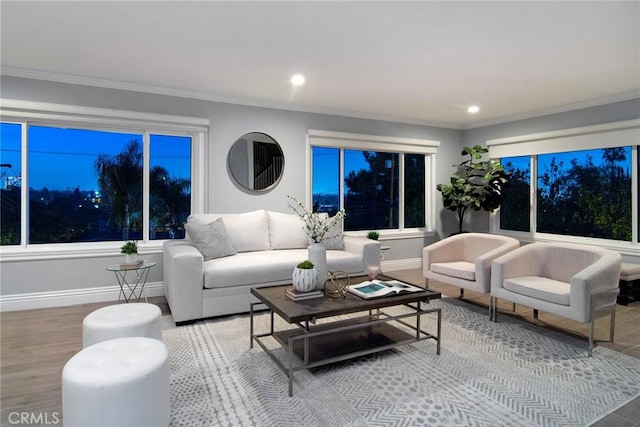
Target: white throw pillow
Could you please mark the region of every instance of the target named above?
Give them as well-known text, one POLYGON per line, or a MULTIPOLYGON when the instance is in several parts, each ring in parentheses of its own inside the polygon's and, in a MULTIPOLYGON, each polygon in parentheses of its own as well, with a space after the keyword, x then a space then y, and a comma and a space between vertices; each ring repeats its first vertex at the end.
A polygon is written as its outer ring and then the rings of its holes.
POLYGON ((190 240, 193 244, 202 254, 205 261, 212 259, 235 255, 236 251, 231 242, 228 235, 222 217, 208 224, 202 224, 194 222, 186 222, 185 229, 190 240))
POLYGON ((304 223, 300 217, 295 214, 288 214, 268 211, 269 229, 269 239, 271 249, 299 249, 308 247, 308 238, 304 230, 304 223))
POLYGON ((219 214, 223 219, 230 238, 237 252, 261 251, 270 249, 269 242, 268 219, 265 209, 250 212, 237 214, 219 214))

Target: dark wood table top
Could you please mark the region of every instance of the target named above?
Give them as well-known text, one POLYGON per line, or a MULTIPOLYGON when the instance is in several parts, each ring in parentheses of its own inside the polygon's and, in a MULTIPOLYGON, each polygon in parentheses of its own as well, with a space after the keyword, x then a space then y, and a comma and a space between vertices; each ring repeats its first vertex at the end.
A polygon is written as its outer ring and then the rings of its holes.
MULTIPOLYGON (((280 285, 276 286, 255 287, 251 289, 251 293, 289 323, 301 322, 380 308, 441 298, 441 293, 425 289, 424 291, 367 300, 349 293, 344 297, 333 298, 325 296, 299 301, 293 301, 285 295, 285 290, 291 288, 293 285, 280 285)), ((368 280, 368 276, 351 277, 351 284, 356 284, 368 280)), ((380 276, 380 280, 396 280, 386 276, 380 276)))

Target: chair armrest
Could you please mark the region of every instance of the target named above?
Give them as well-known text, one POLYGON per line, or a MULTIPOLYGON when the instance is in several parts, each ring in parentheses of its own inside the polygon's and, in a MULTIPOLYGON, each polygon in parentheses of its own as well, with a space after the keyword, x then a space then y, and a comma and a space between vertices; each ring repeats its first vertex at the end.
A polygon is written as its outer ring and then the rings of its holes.
POLYGON ((380 249, 381 245, 379 241, 374 240, 363 237, 345 235, 343 239, 344 243, 344 250, 359 256, 363 259, 363 272, 367 272, 368 266, 380 266, 380 249))
POLYGON ((163 243, 163 260, 164 292, 172 313, 174 320, 178 322, 202 318, 203 314, 203 295, 204 263, 202 254, 186 240, 170 240, 163 243))
POLYGON ((426 277, 427 272, 430 271, 430 266, 432 263, 445 262, 452 262, 461 260, 464 253, 464 243, 461 239, 462 235, 459 235, 444 239, 424 247, 422 252, 423 258, 423 275, 426 277))
MULTIPOLYGON (((597 261, 577 273, 571 278, 570 287, 570 300, 573 307, 576 303, 578 307, 590 307, 592 295, 603 293, 609 290, 617 290, 619 286, 619 278, 622 261, 621 257, 618 253, 612 252, 604 255, 597 261)), ((610 302, 615 303, 617 293, 610 293, 610 302)))
POLYGON ((491 275, 492 261, 519 248, 519 241, 515 240, 512 242, 506 243, 488 252, 477 257, 475 263, 476 281, 479 283, 488 283, 490 279, 491 275))

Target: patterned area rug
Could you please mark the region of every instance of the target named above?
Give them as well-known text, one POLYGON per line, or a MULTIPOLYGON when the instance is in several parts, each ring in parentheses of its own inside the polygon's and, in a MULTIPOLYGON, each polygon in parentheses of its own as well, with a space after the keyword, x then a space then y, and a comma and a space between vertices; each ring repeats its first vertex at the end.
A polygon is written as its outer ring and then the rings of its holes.
MULTIPOLYGON (((435 341, 429 340, 349 361, 314 369, 295 372, 293 397, 288 397, 288 380, 257 344, 249 350, 249 316, 242 315, 207 321, 175 328, 169 316, 164 317, 166 326, 163 337, 170 350, 171 376, 171 409, 173 426, 414 426, 587 426, 640 395, 640 360, 602 347, 596 347, 592 358, 588 358, 586 342, 502 315, 497 323, 489 322, 487 311, 454 299, 448 298, 431 302, 443 310, 441 355, 436 355, 435 341)), ((268 331, 268 313, 258 314, 257 331, 268 331)), ((427 330, 435 330, 435 315, 424 315, 423 320, 427 330)))

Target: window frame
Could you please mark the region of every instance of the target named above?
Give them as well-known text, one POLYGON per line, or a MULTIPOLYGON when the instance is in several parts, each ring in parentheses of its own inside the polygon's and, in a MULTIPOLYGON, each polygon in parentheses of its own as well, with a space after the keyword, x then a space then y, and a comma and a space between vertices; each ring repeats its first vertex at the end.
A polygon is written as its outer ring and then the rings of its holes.
POLYGON ((19 245, 0 246, 0 253, 3 261, 68 258, 87 258, 99 256, 111 255, 121 247, 121 241, 28 244, 28 206, 29 202, 28 165, 28 129, 30 125, 94 130, 99 131, 134 132, 142 135, 143 155, 143 217, 144 221, 143 238, 139 243, 139 249, 143 253, 160 249, 164 240, 149 240, 149 141, 152 134, 187 136, 191 137, 191 213, 204 212, 205 201, 205 176, 206 140, 210 123, 210 119, 132 111, 107 109, 25 101, 0 99, 0 120, 4 123, 13 123, 21 125, 21 175, 22 179, 21 194, 21 237, 19 245))
POLYGON ((499 209, 492 213, 490 219, 490 232, 512 236, 525 243, 540 242, 563 242, 593 245, 617 251, 624 255, 635 256, 640 255, 638 205, 640 201, 638 195, 638 177, 640 173, 638 162, 638 149, 640 145, 640 118, 597 125, 532 134, 486 141, 491 159, 521 156, 530 156, 530 162, 530 232, 525 232, 501 229, 499 209), (631 146, 632 241, 626 241, 598 238, 563 235, 537 232, 537 184, 538 168, 537 155, 569 152, 593 149, 613 148, 631 146))
MULTIPOLYGON (((435 188, 436 176, 436 163, 437 149, 440 145, 440 141, 361 134, 308 129, 306 140, 306 192, 305 201, 307 207, 312 206, 313 190, 312 186, 313 168, 313 147, 339 148, 339 172, 340 208, 344 208, 344 150, 354 150, 398 153, 400 166, 399 175, 399 228, 379 230, 381 240, 390 239, 414 238, 435 235, 436 219, 436 192, 435 188), (404 154, 424 154, 425 158, 425 227, 404 228, 404 154)), ((365 236, 370 230, 359 230, 357 231, 345 231, 346 235, 365 236)))

